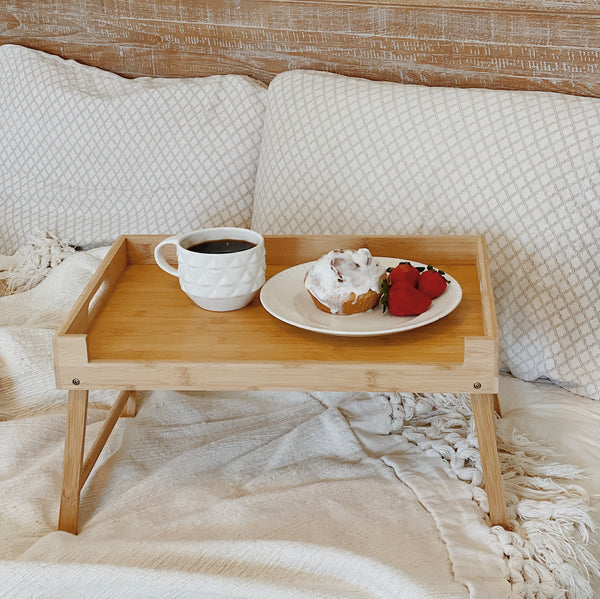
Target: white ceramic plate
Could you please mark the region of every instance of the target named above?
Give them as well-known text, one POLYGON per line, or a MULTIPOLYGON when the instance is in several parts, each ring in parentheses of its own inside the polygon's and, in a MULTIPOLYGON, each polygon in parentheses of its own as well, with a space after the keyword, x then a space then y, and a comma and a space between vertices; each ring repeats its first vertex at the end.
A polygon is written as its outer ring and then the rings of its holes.
MULTIPOLYGON (((462 289, 456 280, 446 273, 446 278, 451 281, 442 295, 432 301, 430 308, 421 315, 404 317, 393 316, 388 313, 384 314, 381 305, 370 311, 353 315, 334 315, 318 310, 304 286, 305 274, 314 262, 308 262, 287 269, 270 278, 261 289, 260 298, 263 307, 276 318, 291 325, 304 329, 331 335, 352 336, 370 336, 390 334, 409 330, 424 326, 440 319, 447 315, 458 306, 462 297, 462 289)), ((396 258, 376 257, 384 268, 397 266, 401 262, 408 262, 417 267, 427 265, 417 262, 396 258)))

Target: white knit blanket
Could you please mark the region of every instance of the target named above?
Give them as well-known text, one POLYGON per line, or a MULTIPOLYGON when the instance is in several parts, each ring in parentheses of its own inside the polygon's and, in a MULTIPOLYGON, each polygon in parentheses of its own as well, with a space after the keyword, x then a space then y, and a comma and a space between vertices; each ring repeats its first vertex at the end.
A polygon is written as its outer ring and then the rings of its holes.
MULTIPOLYGON (((488 599, 511 597, 594 597, 588 577, 599 570, 586 542, 593 526, 583 490, 572 482, 580 474, 573 468, 552 463, 543 448, 500 428, 501 457, 514 533, 489 527, 468 397, 296 392, 142 392, 137 417, 119 421, 82 493, 79 536, 56 532, 61 481, 67 392, 55 390, 51 342, 54 331, 96 267, 105 249, 69 254, 41 283, 27 291, 0 299, 0 597, 125 597, 277 598, 488 599)), ((92 441, 116 393, 91 392, 87 442, 92 441)))

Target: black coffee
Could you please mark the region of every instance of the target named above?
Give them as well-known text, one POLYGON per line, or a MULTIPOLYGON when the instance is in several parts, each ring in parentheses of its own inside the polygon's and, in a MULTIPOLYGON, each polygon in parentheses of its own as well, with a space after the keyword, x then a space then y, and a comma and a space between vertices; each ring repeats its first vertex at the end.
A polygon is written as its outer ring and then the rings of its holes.
POLYGON ((199 253, 214 254, 223 254, 244 251, 252 248, 256 246, 256 244, 249 241, 238 239, 216 239, 202 242, 191 246, 187 248, 190 251, 199 253))

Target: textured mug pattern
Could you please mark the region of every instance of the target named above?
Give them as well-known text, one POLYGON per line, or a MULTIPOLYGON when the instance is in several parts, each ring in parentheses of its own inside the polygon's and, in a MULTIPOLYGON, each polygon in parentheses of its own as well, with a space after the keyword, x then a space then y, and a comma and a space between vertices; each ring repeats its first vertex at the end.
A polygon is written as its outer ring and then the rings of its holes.
POLYGON ((178 269, 181 288, 185 293, 204 298, 226 298, 242 296, 256 291, 265 283, 265 249, 262 243, 253 248, 232 254, 203 255, 202 263, 197 265, 193 263, 195 256, 190 257, 189 253, 179 247, 177 249, 179 265, 178 269))

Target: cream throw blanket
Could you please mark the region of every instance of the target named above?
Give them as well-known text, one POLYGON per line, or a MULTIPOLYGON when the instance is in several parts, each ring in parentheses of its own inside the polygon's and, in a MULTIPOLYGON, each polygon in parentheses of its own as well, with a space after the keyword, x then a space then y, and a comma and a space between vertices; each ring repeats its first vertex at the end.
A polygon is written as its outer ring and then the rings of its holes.
MULTIPOLYGON (((138 416, 119 421, 82 493, 79 536, 56 532, 62 470, 66 393, 54 387, 51 341, 55 329, 107 250, 98 249, 70 255, 33 289, 0 300, 0 597, 128 597, 274 598, 491 599, 509 597, 565 597, 593 597, 586 577, 598 568, 585 546, 591 525, 582 490, 561 478, 578 476, 574 469, 553 470, 559 481, 538 470, 535 478, 553 482, 529 484, 529 494, 554 511, 553 529, 529 528, 531 539, 487 527, 477 454, 466 398, 349 393, 269 392, 141 392, 138 416), (557 535, 562 542, 546 542, 557 535)), ((87 442, 92 441, 116 393, 91 392, 87 442)), ((511 513, 520 527, 523 486, 508 485, 511 513)), ((523 468, 503 460, 514 481, 527 476, 531 452, 522 442, 523 468)))

